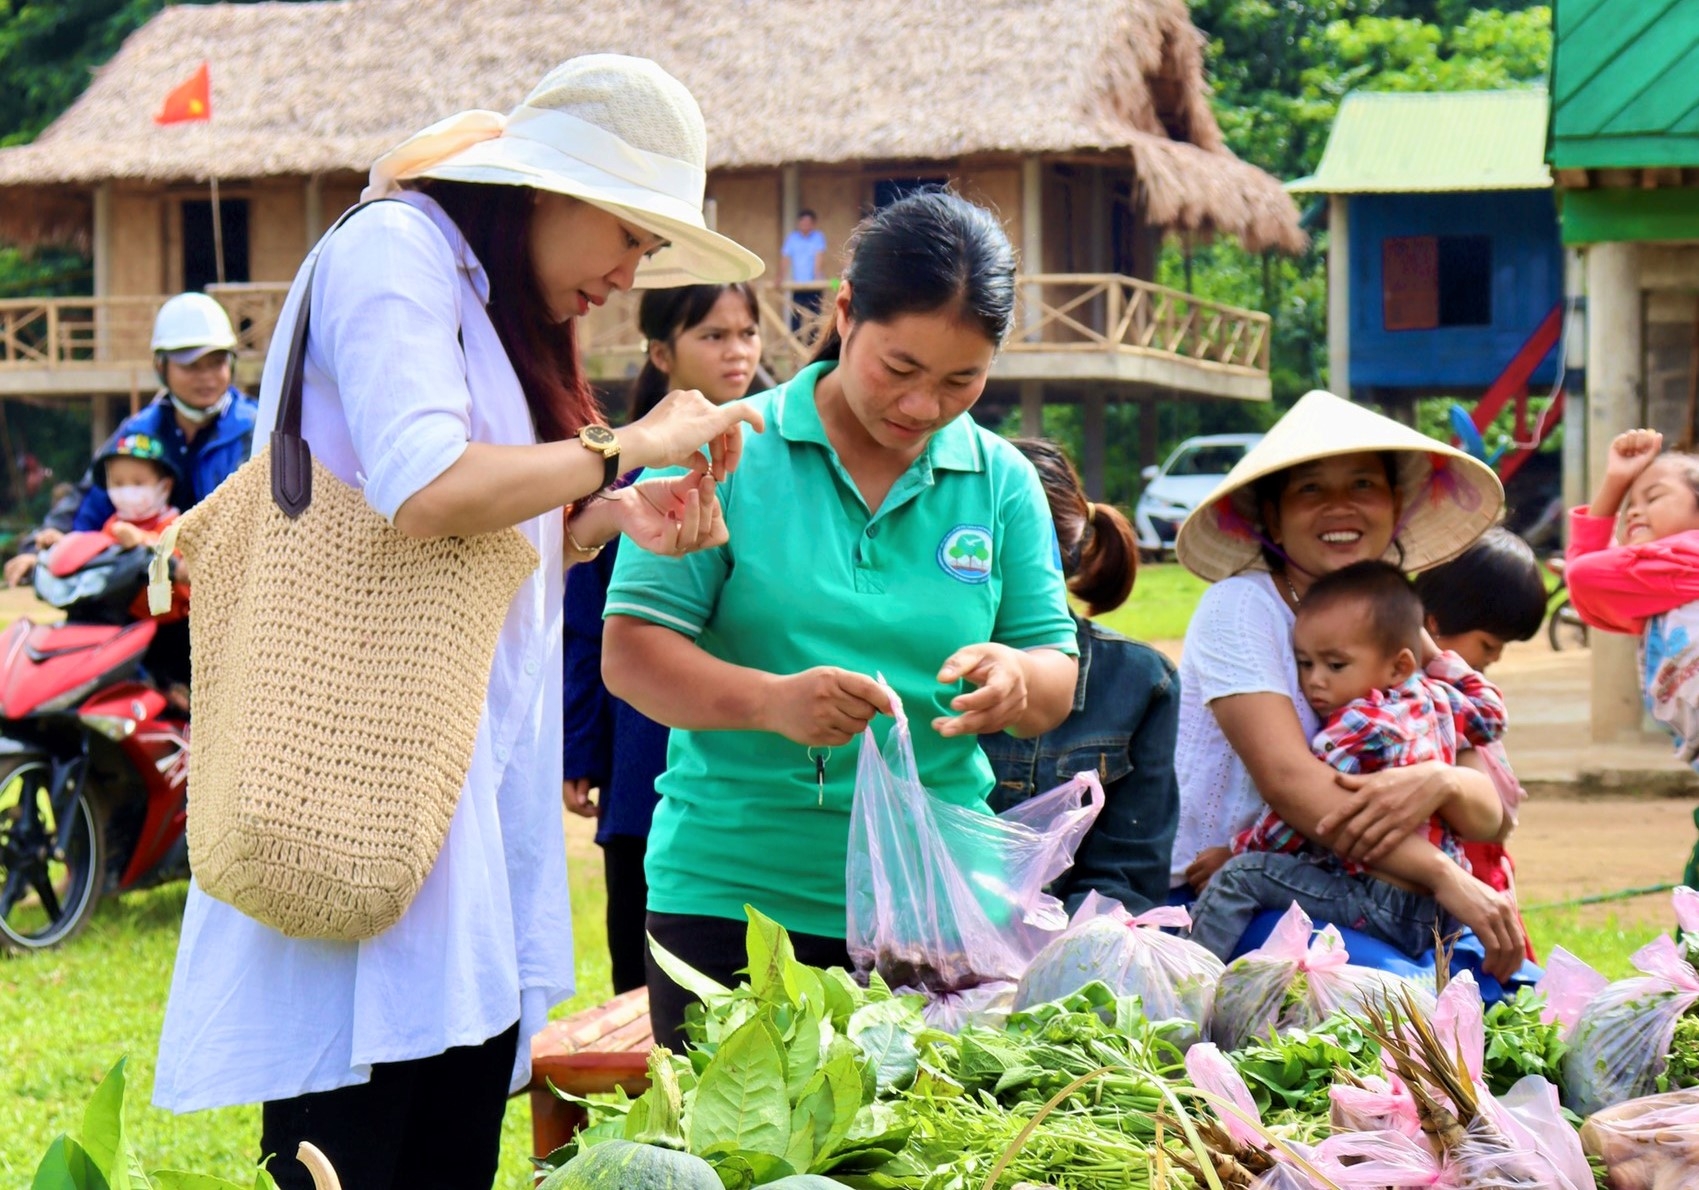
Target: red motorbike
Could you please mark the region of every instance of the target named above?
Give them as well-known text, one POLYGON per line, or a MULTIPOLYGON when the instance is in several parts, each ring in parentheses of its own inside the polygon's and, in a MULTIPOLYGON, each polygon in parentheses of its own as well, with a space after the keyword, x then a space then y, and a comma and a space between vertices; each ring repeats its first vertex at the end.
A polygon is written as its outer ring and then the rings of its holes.
POLYGON ((35 950, 59 945, 85 927, 102 895, 142 888, 189 875, 185 828, 189 723, 165 692, 153 662, 172 630, 186 631, 186 623, 164 625, 136 614, 151 554, 147 546, 126 549, 102 533, 75 533, 64 538, 37 563, 34 588, 41 599, 67 613, 63 623, 37 623, 22 617, 0 634, 0 949, 35 950))

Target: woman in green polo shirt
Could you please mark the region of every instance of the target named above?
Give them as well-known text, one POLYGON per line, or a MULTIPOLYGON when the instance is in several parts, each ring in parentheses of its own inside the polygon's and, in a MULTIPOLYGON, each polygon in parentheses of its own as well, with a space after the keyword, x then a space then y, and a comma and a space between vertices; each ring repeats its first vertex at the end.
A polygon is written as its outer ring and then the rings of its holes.
MULTIPOLYGON (((845 862, 861 729, 890 707, 873 675, 882 673, 911 716, 922 779, 937 797, 982 807, 994 780, 975 736, 984 732, 1043 733, 1068 715, 1076 678, 1075 639, 1045 495, 1032 466, 1009 444, 968 417, 1013 318, 1014 252, 993 215, 955 195, 937 191, 910 196, 874 213, 856 231, 827 332, 813 363, 780 388, 751 400, 768 416, 769 433, 747 438, 741 467, 719 490, 730 538, 726 547, 681 558, 622 552, 607 597, 603 666, 609 690, 673 730, 648 853, 648 930, 662 946, 717 980, 730 983, 745 964, 743 905, 752 904, 790 929, 799 958, 816 965, 846 965, 845 862)), ((650 962, 648 978, 656 1036, 665 1040, 680 1026, 689 997, 650 962)))

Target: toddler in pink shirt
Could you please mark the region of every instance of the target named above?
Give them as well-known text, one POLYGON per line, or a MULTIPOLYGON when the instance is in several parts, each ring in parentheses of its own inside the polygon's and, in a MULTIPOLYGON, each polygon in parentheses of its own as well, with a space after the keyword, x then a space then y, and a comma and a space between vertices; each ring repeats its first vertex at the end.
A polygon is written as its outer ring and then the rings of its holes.
POLYGON ((1592 504, 1571 510, 1566 576, 1573 606, 1587 624, 1606 631, 1639 635, 1642 688, 1649 712, 1673 734, 1683 759, 1699 768, 1699 456, 1676 452, 1661 453, 1662 434, 1639 428, 1621 434, 1612 442, 1606 473, 1592 504))

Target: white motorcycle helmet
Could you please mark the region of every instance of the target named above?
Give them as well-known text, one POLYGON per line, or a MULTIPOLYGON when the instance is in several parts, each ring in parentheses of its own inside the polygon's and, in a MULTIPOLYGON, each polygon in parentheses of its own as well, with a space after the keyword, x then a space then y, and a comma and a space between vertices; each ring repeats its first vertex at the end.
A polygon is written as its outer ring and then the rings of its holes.
POLYGON ((238 346, 235 332, 224 308, 212 297, 200 292, 187 292, 172 297, 162 305, 155 319, 151 344, 158 378, 181 419, 193 424, 203 424, 220 415, 229 402, 228 395, 210 408, 200 408, 188 403, 170 389, 167 379, 167 362, 186 367, 214 352, 223 352, 233 359, 238 346))
POLYGON ((166 360, 181 365, 190 364, 215 350, 235 354, 238 345, 236 335, 225 309, 213 298, 200 292, 189 292, 174 296, 164 303, 155 318, 151 346, 161 371, 166 360))

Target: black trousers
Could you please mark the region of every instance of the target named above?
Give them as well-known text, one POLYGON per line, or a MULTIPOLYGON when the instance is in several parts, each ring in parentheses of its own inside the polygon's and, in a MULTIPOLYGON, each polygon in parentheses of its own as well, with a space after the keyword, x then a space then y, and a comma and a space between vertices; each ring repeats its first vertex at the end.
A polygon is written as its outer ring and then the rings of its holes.
MULTIPOLYGON (((649 912, 647 916, 647 929, 660 945, 698 971, 727 986, 735 986, 741 979, 738 973, 747 967, 747 921, 722 918, 649 912)), ((671 981, 649 957, 647 971, 651 1021, 656 1042, 679 1051, 684 1045, 683 1025, 687 1006, 697 998, 671 981)), ((846 940, 792 932, 790 937, 797 959, 814 967, 850 967, 846 940)))
POLYGON ((606 888, 606 928, 613 992, 620 994, 644 986, 646 979, 647 944, 645 934, 647 891, 645 864, 647 838, 638 836, 613 835, 602 845, 606 888))
POLYGON ((326 1154, 342 1185, 354 1190, 481 1190, 491 1187, 498 1171, 501 1132, 518 1037, 518 1024, 478 1046, 458 1047, 425 1059, 375 1065, 368 1083, 263 1104, 261 1154, 276 1154, 269 1168, 280 1190, 313 1190, 310 1173, 295 1157, 300 1141, 309 1141, 326 1154))

